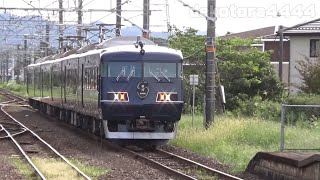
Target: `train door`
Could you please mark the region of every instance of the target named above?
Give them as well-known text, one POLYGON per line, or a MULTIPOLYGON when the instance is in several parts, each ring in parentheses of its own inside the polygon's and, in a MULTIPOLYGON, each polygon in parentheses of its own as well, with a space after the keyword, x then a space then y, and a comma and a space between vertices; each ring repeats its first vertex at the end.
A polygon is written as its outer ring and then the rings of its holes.
MULTIPOLYGON (((24 68, 25 80, 26 85, 27 89, 27 93, 29 97, 30 95, 29 88, 30 88, 28 75, 29 75, 27 68, 24 68)), ((2 77, 2 65, 1 67, 1 70, 0 71, 2 77)))
POLYGON ((51 99, 53 102, 53 65, 51 65, 50 70, 50 89, 51 99))
POLYGON ((85 64, 81 63, 81 105, 84 109, 84 101, 83 97, 84 89, 84 65, 85 64))
POLYGON ((43 84, 43 68, 40 64, 40 86, 41 84, 40 88, 41 86, 40 91, 41 97, 43 97, 43 87, 44 89, 43 84))
POLYGON ((101 95, 100 91, 101 93, 101 76, 100 72, 101 74, 100 70, 101 72, 100 61, 101 63, 100 58, 98 63, 99 65, 97 67, 97 71, 96 69, 97 73, 97 84, 98 98, 98 108, 100 108, 101 95))
POLYGON ((76 76, 77 85, 76 89, 77 105, 79 107, 81 107, 81 97, 80 90, 81 92, 80 87, 80 74, 79 76, 80 72, 80 59, 78 56, 77 61, 77 62, 76 66, 77 64, 76 72, 75 76, 76 76))
POLYGON ((60 84, 59 82, 60 86, 60 90, 61 104, 63 104, 63 93, 64 95, 63 90, 64 79, 63 64, 61 60, 60 65, 60 84))
POLYGON ((64 103, 66 103, 66 93, 67 79, 67 68, 65 64, 64 66, 64 81, 63 85, 64 87, 64 103))

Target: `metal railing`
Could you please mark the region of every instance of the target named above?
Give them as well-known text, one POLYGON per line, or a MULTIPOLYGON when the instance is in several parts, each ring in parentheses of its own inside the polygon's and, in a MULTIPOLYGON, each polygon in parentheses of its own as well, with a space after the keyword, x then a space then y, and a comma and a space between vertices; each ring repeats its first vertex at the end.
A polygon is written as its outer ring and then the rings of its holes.
MULTIPOLYGON (((287 105, 283 104, 282 106, 281 115, 281 121, 280 142, 280 151, 289 150, 320 150, 320 142, 317 144, 311 145, 314 147, 305 147, 305 145, 297 145, 293 142, 285 144, 285 136, 289 134, 286 130, 285 131, 286 126, 299 127, 306 128, 312 130, 313 130, 320 127, 320 105, 287 105)), ((294 130, 290 132, 290 136, 291 135, 299 137, 299 131, 294 131, 294 130)))

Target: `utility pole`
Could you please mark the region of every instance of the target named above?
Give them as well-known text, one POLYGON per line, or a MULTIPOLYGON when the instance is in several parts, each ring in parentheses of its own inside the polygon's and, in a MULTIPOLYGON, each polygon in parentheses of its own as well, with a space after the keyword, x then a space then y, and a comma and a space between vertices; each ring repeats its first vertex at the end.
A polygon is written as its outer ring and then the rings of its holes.
POLYGON ((144 30, 148 30, 148 32, 143 31, 142 34, 143 32, 143 37, 146 38, 148 38, 149 40, 150 36, 149 32, 150 22, 150 0, 143 0, 143 28, 144 30))
MULTIPOLYGON (((78 22, 77 20, 78 25, 81 25, 82 23, 83 12, 81 11, 83 8, 83 0, 78 0, 78 10, 79 8, 78 13, 78 22)), ((79 43, 82 39, 82 31, 80 26, 78 26, 77 34, 79 37, 78 36, 79 43)))
POLYGON ((50 40, 49 36, 50 32, 50 26, 48 22, 47 21, 46 27, 45 44, 46 42, 45 49, 45 56, 48 56, 49 54, 49 48, 50 40))
POLYGON ((13 54, 13 62, 16 62, 14 63, 13 64, 13 72, 14 72, 12 76, 12 80, 16 80, 17 83, 19 83, 20 73, 21 62, 20 55, 20 45, 17 45, 17 57, 15 58, 13 54), (15 79, 15 74, 17 77, 17 79, 15 79))
POLYGON ((121 34, 121 17, 120 18, 121 15, 121 9, 122 7, 121 0, 117 0, 116 7, 116 13, 119 15, 120 15, 120 16, 117 16, 116 17, 116 36, 120 36, 121 34))
POLYGON ((24 59, 23 66, 19 69, 18 69, 20 77, 21 75, 20 69, 21 71, 22 69, 23 74, 23 78, 22 76, 21 78, 21 82, 19 78, 17 81, 17 82, 22 83, 20 82, 24 83, 26 79, 25 80, 26 75, 24 69, 28 64, 27 63, 27 49, 28 49, 27 45, 28 43, 27 36, 25 36, 24 43, 24 59))
POLYGON ((169 35, 170 37, 171 35, 171 26, 170 19, 170 15, 169 8, 170 10, 169 5, 169 4, 168 0, 166 0, 166 6, 165 4, 166 8, 166 18, 167 28, 169 35))
POLYGON ((283 65, 283 48, 284 44, 283 40, 284 38, 283 31, 283 27, 281 24, 279 27, 279 31, 278 31, 280 38, 279 47, 280 45, 279 49, 280 53, 278 54, 280 54, 279 61, 279 68, 278 70, 280 82, 284 81, 283 80, 283 72, 282 74, 283 68, 282 69, 283 65))
POLYGON ((3 68, 4 70, 3 66, 4 62, 3 64, 4 60, 4 56, 2 55, 1 60, 0 64, 1 62, 0 66, 1 70, 0 69, 1 79, 1 83, 5 82, 3 80, 4 75, 3 71, 4 73, 3 68))
MULTIPOLYGON (((216 54, 215 39, 215 21, 213 21, 208 18, 207 19, 207 32, 206 53, 206 103, 205 112, 206 120, 205 127, 208 128, 214 122, 215 104, 215 58, 216 54)), ((216 15, 215 16, 216 4, 216 0, 208 0, 208 17, 215 19, 216 15)))
POLYGON ((9 78, 8 80, 9 65, 8 66, 9 62, 9 53, 7 50, 6 55, 6 66, 5 71, 6 69, 5 75, 6 73, 5 77, 5 81, 8 82, 9 78))
POLYGON ((27 40, 27 36, 24 36, 24 46, 23 51, 24 49, 23 63, 22 68, 26 67, 27 63, 27 45, 28 41, 27 40))
MULTIPOLYGON (((59 48, 61 54, 63 51, 63 25, 62 27, 63 21, 63 11, 59 11, 59 25, 60 23, 59 30, 59 48)), ((63 0, 59 0, 59 9, 62 9, 63 7, 63 0)))

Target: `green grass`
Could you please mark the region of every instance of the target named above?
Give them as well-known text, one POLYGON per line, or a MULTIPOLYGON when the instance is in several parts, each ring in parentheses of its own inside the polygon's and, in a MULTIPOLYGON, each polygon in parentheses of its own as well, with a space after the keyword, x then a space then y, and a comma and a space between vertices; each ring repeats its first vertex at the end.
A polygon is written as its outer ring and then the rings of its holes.
MULTIPOLYGON (((179 124, 177 138, 170 141, 171 144, 179 147, 188 149, 194 152, 211 157, 231 166, 233 172, 237 172, 244 171, 251 158, 259 151, 279 151, 280 137, 280 123, 272 121, 267 121, 254 118, 246 118, 224 117, 217 118, 214 124, 207 130, 203 130, 203 116, 196 116, 194 128, 192 128, 191 116, 184 115, 179 124)), ((302 148, 306 147, 315 148, 319 141, 320 133, 319 129, 315 128, 289 127, 286 127, 285 132, 285 148, 302 148)))
POLYGON ((14 81, 10 81, 7 83, 2 83, 0 84, 0 88, 3 89, 10 91, 10 92, 23 97, 28 97, 27 91, 27 87, 26 85, 18 84, 14 81))
POLYGON ((104 168, 103 167, 95 166, 90 166, 84 162, 79 160, 73 159, 72 158, 71 163, 72 163, 77 167, 84 173, 93 179, 99 179, 99 177, 106 174, 112 170, 104 168))
MULTIPOLYGON (((33 158, 32 159, 33 163, 37 166, 41 173, 48 179, 85 179, 79 176, 78 176, 77 172, 71 167, 59 160, 58 160, 51 158, 41 158, 35 157, 33 158)), ((92 166, 78 160, 74 159, 70 161, 77 167, 85 174, 91 178, 92 179, 99 179, 100 176, 107 174, 110 170, 102 167, 96 166, 92 166)), ((13 165, 17 168, 19 173, 25 177, 27 179, 35 179, 35 175, 33 174, 33 170, 29 164, 25 161, 19 158, 12 158, 11 160, 13 165)))
POLYGON ((27 179, 35 179, 35 176, 34 176, 32 167, 27 164, 23 159, 15 157, 10 159, 11 163, 15 166, 19 173, 27 179))

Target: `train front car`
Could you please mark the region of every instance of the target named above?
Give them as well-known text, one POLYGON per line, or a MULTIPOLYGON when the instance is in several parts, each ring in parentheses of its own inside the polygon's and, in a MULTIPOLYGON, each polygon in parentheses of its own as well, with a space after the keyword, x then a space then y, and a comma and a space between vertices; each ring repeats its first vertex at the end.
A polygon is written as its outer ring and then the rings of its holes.
POLYGON ((128 45, 121 45, 109 48, 101 54, 101 106, 105 137, 109 139, 116 139, 137 140, 150 140, 153 142, 165 142, 166 140, 175 138, 177 127, 177 123, 180 119, 183 105, 182 78, 182 55, 180 51, 158 46, 146 39, 137 42, 135 44, 128 40, 128 45))

